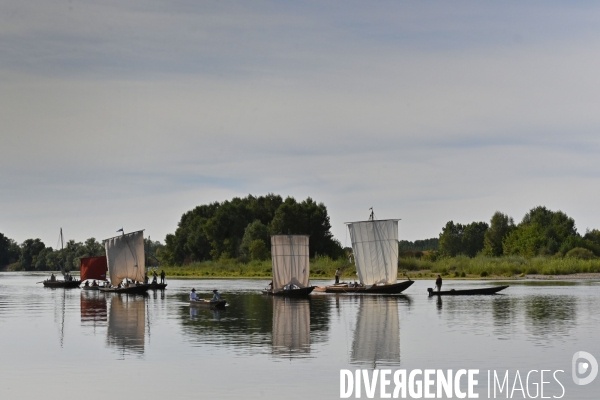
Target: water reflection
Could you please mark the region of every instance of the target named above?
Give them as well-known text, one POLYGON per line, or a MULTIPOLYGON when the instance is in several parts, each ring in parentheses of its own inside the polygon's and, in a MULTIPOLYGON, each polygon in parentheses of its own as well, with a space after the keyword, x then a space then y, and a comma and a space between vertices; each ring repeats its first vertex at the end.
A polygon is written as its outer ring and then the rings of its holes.
POLYGON ((106 326, 107 320, 107 304, 105 294, 98 291, 90 291, 82 290, 80 296, 80 302, 81 324, 83 326, 106 326))
POLYGON ((228 293, 226 297, 228 304, 225 310, 214 310, 198 307, 191 307, 187 304, 180 306, 180 313, 183 332, 187 339, 194 343, 231 347, 236 351, 254 353, 259 352, 268 353, 278 356, 284 355, 293 358, 310 356, 310 344, 326 340, 329 323, 330 302, 328 298, 310 299, 289 299, 253 293, 228 293))
POLYGON ((297 299, 277 296, 273 296, 273 353, 280 355, 291 355, 294 353, 310 353, 310 303, 308 299, 297 299))
POLYGON ((577 299, 575 296, 563 295, 557 296, 541 295, 535 296, 526 296, 524 300, 525 306, 526 325, 533 336, 540 336, 544 337, 551 336, 564 336, 568 335, 570 331, 576 327, 577 307, 577 299))
POLYGON ((110 311, 108 320, 107 339, 108 346, 118 349, 123 355, 128 354, 142 355, 144 351, 145 342, 146 300, 144 296, 124 295, 112 295, 110 299, 110 311))
POLYGON ((360 296, 357 320, 353 340, 351 358, 351 362, 368 364, 374 368, 379 364, 396 364, 400 362, 400 332, 398 310, 398 301, 397 297, 373 296, 360 296))

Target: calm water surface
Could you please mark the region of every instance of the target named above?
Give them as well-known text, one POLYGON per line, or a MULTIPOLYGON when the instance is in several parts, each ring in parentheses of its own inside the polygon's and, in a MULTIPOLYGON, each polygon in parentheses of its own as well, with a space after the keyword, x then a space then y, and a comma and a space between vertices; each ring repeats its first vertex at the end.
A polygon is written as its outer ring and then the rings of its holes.
MULTIPOLYGON (((339 399, 339 369, 376 368, 403 369, 480 369, 480 398, 486 398, 487 370, 526 372, 533 369, 564 370, 560 378, 569 399, 597 399, 600 386, 600 378, 588 386, 575 386, 571 379, 571 358, 576 351, 583 350, 600 357, 600 282, 513 282, 503 295, 429 299, 425 291, 433 282, 418 281, 401 296, 360 296, 314 294, 308 299, 270 298, 259 293, 268 280, 169 280, 167 290, 143 296, 115 295, 71 289, 47 289, 38 284, 45 276, 16 273, 0 273, 0 398, 5 399, 104 399, 110 393, 120 398, 217 399, 339 399), (187 303, 188 292, 193 286, 201 297, 210 297, 212 289, 218 288, 230 304, 223 312, 191 307, 187 303)), ((454 281, 443 284, 445 289, 490 286, 499 283, 454 281)), ((523 398, 518 391, 513 398, 523 398)))

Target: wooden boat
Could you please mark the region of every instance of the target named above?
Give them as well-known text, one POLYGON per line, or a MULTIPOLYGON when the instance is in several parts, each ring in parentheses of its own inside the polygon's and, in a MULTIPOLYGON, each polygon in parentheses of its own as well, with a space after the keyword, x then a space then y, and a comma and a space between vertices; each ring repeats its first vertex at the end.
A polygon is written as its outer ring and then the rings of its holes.
POLYGON ((398 271, 398 219, 384 220, 377 220, 372 209, 369 220, 347 223, 351 239, 354 258, 360 285, 352 287, 349 283, 342 285, 338 284, 319 288, 318 291, 329 293, 390 294, 398 294, 410 287, 414 282, 410 280, 397 283, 398 271))
POLYGON ((122 235, 104 240, 107 261, 111 285, 110 287, 102 287, 98 290, 105 292, 141 294, 148 292, 150 284, 131 284, 126 287, 119 287, 124 280, 130 280, 136 282, 143 282, 145 278, 145 259, 143 231, 138 231, 126 234, 121 228, 122 235))
POLYGON ((506 286, 499 286, 486 288, 470 289, 456 290, 454 289, 446 291, 439 291, 441 292, 436 291, 431 288, 427 289, 430 296, 441 296, 445 295, 447 296, 470 295, 492 295, 509 287, 508 285, 506 286))
POLYGON ((99 286, 91 286, 92 281, 102 282, 106 281, 106 276, 108 268, 107 264, 107 260, 106 256, 101 256, 97 257, 88 257, 80 259, 80 276, 81 282, 88 281, 88 286, 83 285, 82 290, 98 290, 99 286))
MULTIPOLYGON (((64 257, 63 257, 61 269, 61 272, 65 278, 65 279, 61 281, 55 279, 53 272, 51 278, 42 282, 44 287, 55 288, 74 288, 79 287, 81 281, 73 279, 66 271, 64 257), (69 279, 66 278, 69 277, 69 279)), ((64 242, 62 228, 60 228, 60 234, 61 250, 64 250, 64 242)), ((61 254, 64 254, 64 251, 61 251, 61 254)))
POLYGON ((154 290, 163 290, 166 288, 167 284, 165 283, 149 283, 149 289, 154 290))
POLYGON ((385 294, 398 294, 402 292, 412 285, 415 281, 410 280, 392 284, 375 285, 367 286, 351 287, 347 284, 343 285, 334 285, 325 287, 325 293, 362 293, 385 294))
POLYGON ((271 244, 273 280, 271 284, 271 288, 263 290, 262 293, 267 295, 282 296, 294 296, 296 297, 307 296, 313 291, 315 287, 310 285, 309 277, 310 273, 309 254, 309 235, 271 235, 271 244))
POLYGON ((81 282, 80 280, 67 281, 61 280, 63 281, 55 280, 57 281, 46 280, 42 282, 44 286, 44 287, 55 288, 78 288, 81 282))
POLYGON ((315 286, 309 286, 304 288, 290 289, 284 289, 280 291, 274 293, 273 291, 266 289, 261 292, 266 295, 285 296, 291 297, 298 296, 308 296, 315 288, 315 286))
POLYGON ((189 300, 190 306, 197 306, 213 308, 224 308, 227 304, 226 300, 217 300, 215 301, 207 299, 202 299, 198 300, 189 300))

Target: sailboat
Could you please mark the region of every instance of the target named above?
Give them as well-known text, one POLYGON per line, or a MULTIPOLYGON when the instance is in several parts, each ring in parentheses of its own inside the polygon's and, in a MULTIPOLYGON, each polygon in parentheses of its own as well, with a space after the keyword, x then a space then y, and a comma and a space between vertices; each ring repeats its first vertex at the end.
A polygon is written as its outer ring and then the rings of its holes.
POLYGON ((135 282, 144 282, 145 274, 144 239, 143 238, 143 230, 125 234, 104 240, 107 261, 111 286, 98 289, 105 292, 134 293, 142 294, 147 292, 149 288, 149 284, 139 283, 135 282), (132 280, 135 283, 129 283, 128 280, 132 280), (124 285, 121 284, 125 281, 124 285))
POLYGON ((43 286, 53 288, 74 288, 79 287, 81 281, 74 279, 69 273, 68 275, 65 268, 64 253, 64 240, 63 235, 62 228, 60 228, 60 232, 61 252, 63 258, 62 262, 61 273, 63 274, 64 280, 60 281, 55 279, 54 274, 52 274, 51 278, 43 281, 43 286))
POLYGON ((310 294, 314 290, 315 286, 310 286, 309 275, 310 270, 309 259, 309 235, 272 235, 271 240, 272 266, 273 280, 270 289, 263 290, 263 294, 272 295, 297 296, 305 296, 310 294))
MULTIPOLYGON (((106 256, 101 256, 97 257, 88 257, 80 259, 80 276, 81 282, 88 280, 100 281, 101 282, 106 280, 107 264, 107 260, 106 256)), ((84 290, 99 290, 99 285, 92 286, 87 283, 83 287, 84 290)))
POLYGON ((413 284, 412 280, 397 283, 398 265, 398 219, 382 220, 376 220, 372 208, 369 220, 363 221, 346 223, 349 229, 357 272, 360 283, 355 285, 351 283, 338 284, 326 287, 324 292, 333 293, 362 293, 397 294, 402 292, 413 284))

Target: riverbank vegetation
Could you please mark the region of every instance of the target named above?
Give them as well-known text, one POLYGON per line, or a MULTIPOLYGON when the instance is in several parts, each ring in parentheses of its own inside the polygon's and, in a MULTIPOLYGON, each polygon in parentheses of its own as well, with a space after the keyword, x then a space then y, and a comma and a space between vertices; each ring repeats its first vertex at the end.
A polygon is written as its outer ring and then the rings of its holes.
MULTIPOLYGON (((164 269, 168 277, 254 277, 267 278, 272 275, 270 257, 270 234, 310 234, 311 276, 315 279, 333 277, 335 270, 340 267, 344 279, 356 279, 356 268, 348 260, 352 252, 350 248, 343 249, 332 234, 329 216, 325 205, 308 198, 300 203, 290 196, 284 200, 280 195, 270 194, 264 196, 250 196, 199 206, 183 214, 175 232, 167 235, 164 244, 146 239, 147 266, 164 269)), ((553 211, 539 205, 531 209, 517 225, 511 216, 496 211, 489 222, 477 221, 465 224, 449 221, 443 226, 439 237, 411 242, 399 240, 399 276, 407 274, 413 279, 427 278, 438 273, 448 278, 514 277, 531 274, 562 275, 577 273, 600 273, 600 230, 586 230, 585 234, 578 233, 573 219, 561 211, 553 211)), ((0 233, 0 267, 7 266, 9 270, 21 271, 78 270, 80 258, 105 254, 103 247, 94 237, 82 242, 68 241, 62 251, 48 247, 39 239, 29 239, 19 244, 0 233)))

